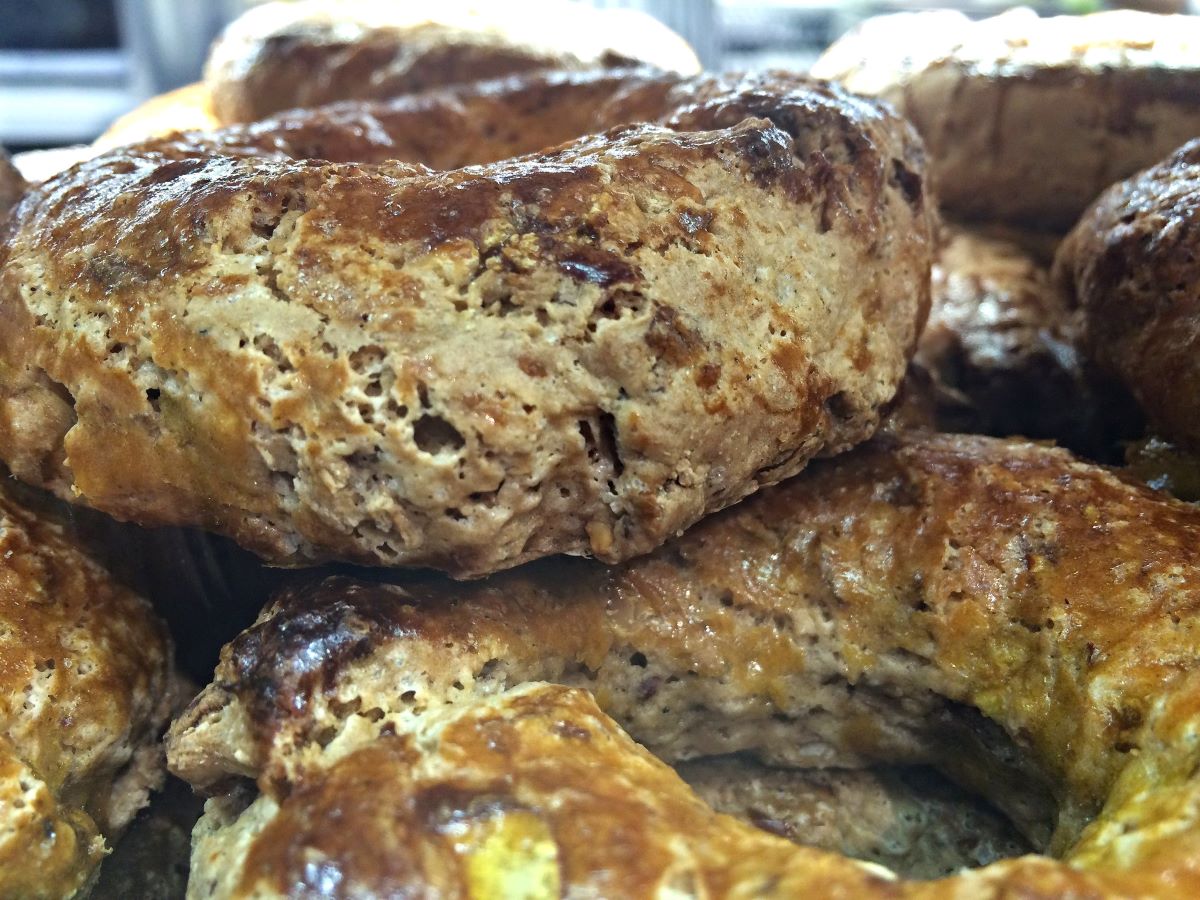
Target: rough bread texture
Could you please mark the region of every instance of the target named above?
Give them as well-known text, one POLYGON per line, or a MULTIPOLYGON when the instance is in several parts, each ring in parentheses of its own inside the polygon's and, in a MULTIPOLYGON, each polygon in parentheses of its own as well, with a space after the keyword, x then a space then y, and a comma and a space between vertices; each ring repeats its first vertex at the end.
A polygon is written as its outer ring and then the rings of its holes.
POLYGON ((1188 15, 1168 16, 1126 11, 1044 18, 1025 8, 976 22, 957 12, 902 14, 871 19, 829 48, 813 68, 813 75, 838 80, 857 92, 886 99, 915 124, 927 144, 937 193, 946 210, 967 218, 1066 230, 1105 187, 1155 162, 1200 131, 1200 20, 1188 15))
POLYGON ((787 769, 768 767, 742 757, 726 756, 685 762, 675 768, 700 799, 716 810, 797 843, 882 865, 905 878, 927 879, 948 876, 963 868, 984 866, 1005 858, 1021 855, 1031 849, 1000 814, 927 768, 820 769, 787 769))
POLYGON ((1068 301, 1051 278, 1049 270, 1016 245, 967 230, 952 229, 934 264, 931 315, 919 342, 915 362, 934 376, 935 420, 942 430, 1051 439, 1093 458, 1116 461, 1119 439, 1139 436, 1141 423, 1137 407, 1118 386, 1087 365, 1080 347, 1079 322, 1068 301))
POLYGON ((1184 146, 1163 162, 1105 192, 1087 212, 1060 247, 1054 268, 1081 311, 1085 349, 1097 365, 1117 379, 1135 396, 1157 434, 1200 451, 1200 177, 1200 140, 1184 146))
MULTIPOLYGON (((509 704, 513 687, 544 680, 581 687, 636 740, 668 762, 744 750, 771 764, 799 766, 930 764, 992 801, 1034 845, 1062 858, 1028 857, 927 884, 854 882, 864 871, 846 861, 795 850, 776 868, 773 844, 711 858, 728 880, 709 896, 792 895, 790 878, 826 876, 848 896, 1191 896, 1200 888, 1200 781, 1197 777, 1200 682, 1200 511, 1046 446, 981 437, 914 435, 873 442, 702 522, 655 553, 614 570, 583 561, 549 560, 469 586, 438 580, 409 587, 335 579, 281 595, 225 652, 212 683, 171 730, 169 765, 190 782, 219 791, 195 844, 196 896, 244 896, 249 885, 293 884, 309 847, 320 846, 327 877, 380 886, 360 865, 437 828, 415 812, 391 825, 325 827, 332 809, 355 810, 351 796, 410 790, 400 776, 370 771, 364 761, 413 739, 401 770, 443 753, 421 735, 444 715, 509 704), (253 778, 260 796, 228 793, 225 784, 253 778), (746 864, 759 880, 742 883, 746 864)), ((447 780, 466 790, 439 794, 452 809, 471 811, 480 795, 535 811, 563 854, 581 839, 613 878, 657 877, 679 872, 654 851, 626 854, 642 831, 559 832, 553 800, 580 785, 621 783, 621 790, 590 795, 594 813, 647 823, 652 847, 693 847, 708 818, 672 787, 669 800, 632 776, 634 764, 588 757, 590 739, 574 740, 574 714, 556 706, 542 721, 553 742, 523 749, 498 730, 490 747, 448 752, 447 780), (541 800, 522 795, 526 764, 565 772, 538 776, 541 800), (471 768, 486 756, 489 776, 476 781, 471 768)), ((413 884, 459 885, 457 868, 413 873, 413 884)), ((565 868, 571 887, 587 884, 596 870, 565 868)), ((649 895, 638 880, 615 894, 649 895)), ((409 802, 391 795, 380 802, 389 811, 409 802)), ((699 879, 698 861, 680 866, 699 879)))
POLYGON ((165 630, 145 602, 116 583, 55 524, 16 503, 0 481, 0 897, 57 898, 73 896, 89 885, 111 839, 117 836, 162 780, 164 767, 158 738, 175 699, 171 674, 171 649, 165 630))
POLYGON ((647 551, 707 513, 799 471, 814 455, 838 453, 870 436, 900 380, 929 306, 930 223, 922 189, 920 147, 908 126, 875 104, 791 76, 695 80, 628 74, 536 77, 372 107, 359 105, 115 151, 42 183, 21 204, 0 254, 0 455, 18 476, 124 519, 146 524, 194 524, 227 534, 274 562, 303 564, 330 557, 379 565, 425 565, 472 577, 551 553, 589 554, 612 563, 647 551), (453 167, 630 121, 642 121, 535 155, 437 173, 394 157, 453 167))
POLYGON ((701 68, 695 54, 683 39, 651 16, 629 9, 602 9, 537 0, 485 4, 446 0, 435 5, 316 0, 256 6, 232 23, 212 48, 204 76, 213 115, 222 123, 253 121, 287 109, 320 106, 339 101, 384 99, 458 83, 486 80, 550 69, 573 70, 646 64, 683 74, 696 74, 701 68))

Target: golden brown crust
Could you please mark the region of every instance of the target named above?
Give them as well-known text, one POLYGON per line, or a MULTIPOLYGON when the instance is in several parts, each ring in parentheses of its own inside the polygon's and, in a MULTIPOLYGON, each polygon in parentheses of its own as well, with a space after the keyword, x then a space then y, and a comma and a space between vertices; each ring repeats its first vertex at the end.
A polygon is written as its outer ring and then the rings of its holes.
POLYGON ((834 44, 814 66, 813 74, 841 81, 852 90, 889 100, 916 125, 928 148, 937 192, 946 209, 964 218, 1066 230, 1102 189, 1156 161, 1200 131, 1200 23, 1190 16, 1165 16, 1127 11, 1044 18, 1025 8, 977 22, 955 12, 904 14, 873 19, 834 44))
POLYGON ((380 100, 463 82, 480 81, 550 69, 579 69, 647 64, 684 74, 699 73, 699 61, 684 40, 652 17, 630 10, 604 10, 527 0, 514 4, 471 4, 450 0, 436 6, 306 0, 267 4, 249 11, 231 25, 212 48, 204 80, 211 93, 210 106, 218 121, 225 123, 254 121, 287 109, 316 107, 343 100, 380 100))
POLYGON ((280 563, 335 557, 374 564, 434 566, 467 577, 562 551, 616 561, 650 549, 706 513, 798 471, 813 455, 838 452, 868 437, 895 389, 928 306, 929 223, 921 189, 919 144, 906 125, 874 105, 788 75, 734 81, 626 73, 517 80, 371 107, 355 105, 110 153, 38 186, 6 245, 0 309, 0 452, 19 477, 140 523, 200 523, 280 563), (661 121, 577 140, 541 155, 441 173, 386 160, 400 158, 449 166, 631 121, 661 121))
POLYGON ((157 740, 174 700, 171 688, 171 653, 168 637, 146 602, 122 587, 75 545, 59 526, 18 505, 0 483, 0 895, 7 897, 69 897, 88 883, 106 850, 105 839, 116 837, 162 779, 163 765, 157 740))
POLYGON ((779 886, 783 894, 821 882, 820 861, 843 865, 844 895, 823 890, 821 896, 850 896, 890 882, 866 866, 801 847, 710 810, 691 793, 673 771, 627 738, 584 692, 551 685, 528 685, 503 695, 430 714, 416 735, 393 735, 356 751, 331 767, 326 778, 301 785, 287 798, 260 797, 238 816, 239 803, 231 798, 211 801, 194 837, 190 897, 274 897, 286 894, 318 895, 335 887, 343 896, 562 897, 729 896, 734 888, 758 897, 774 894, 769 885, 790 862, 797 875, 779 886))
MULTIPOLYGON (((726 880, 715 896, 822 874, 854 896, 1188 896, 1200 886, 1195 733, 1200 680, 1195 623, 1200 615, 1200 512, 1043 445, 937 434, 888 439, 814 467, 806 474, 706 520, 657 552, 617 569, 552 560, 468 586, 433 582, 408 588, 333 580, 282 596, 226 651, 213 683, 173 729, 168 752, 173 768, 195 783, 214 785, 234 774, 255 777, 263 794, 243 817, 222 800, 210 816, 201 871, 251 879, 240 854, 273 859, 262 878, 296 877, 278 848, 304 848, 325 811, 293 797, 323 795, 348 808, 357 752, 384 753, 379 735, 419 735, 439 709, 461 710, 467 719, 510 704, 512 686, 542 679, 584 687, 634 738, 667 760, 742 750, 777 764, 931 763, 990 798, 1032 840, 1065 860, 1026 857, 927 885, 872 881, 845 860, 743 846, 753 873, 718 855, 726 880), (267 851, 253 834, 273 828, 267 851)), ((538 803, 609 777, 626 785, 622 795, 588 795, 598 815, 653 821, 652 847, 707 847, 710 822, 677 787, 628 788, 630 768, 607 756, 581 781, 540 782, 538 803)), ((416 738, 417 758, 473 785, 475 758, 416 738)), ((594 833, 587 842, 614 878, 626 875, 620 840, 599 851, 594 833)), ((489 775, 525 785, 521 752, 506 753, 489 775)), ((555 705, 540 726, 562 734, 574 715, 555 705)), ((531 766, 565 752, 552 741, 529 749, 531 766)), ((381 792, 397 783, 391 775, 364 783, 381 792)), ((720 824, 724 838, 740 845, 742 832, 720 824)), ((439 869, 434 884, 462 884, 439 869)), ((402 826, 424 834, 422 821, 405 818, 402 826)), ((332 870, 355 859, 335 854, 332 870)))
POLYGON ((1157 166, 1111 188, 1095 202, 1061 246, 1055 263, 1057 272, 1081 310, 1085 348, 1098 365, 1119 380, 1134 395, 1159 435, 1200 450, 1200 291, 1200 256, 1197 252, 1196 230, 1200 225, 1200 141, 1192 141, 1157 166))
POLYGON ((936 407, 934 418, 941 430, 1050 439, 1092 458, 1115 462, 1119 439, 1139 436, 1141 425, 1139 411, 1117 386, 1086 365, 1079 345, 1079 322, 1046 267, 1013 243, 963 229, 953 229, 940 250, 933 269, 933 299, 929 321, 921 336, 914 363, 931 373, 934 383, 927 392, 936 407))

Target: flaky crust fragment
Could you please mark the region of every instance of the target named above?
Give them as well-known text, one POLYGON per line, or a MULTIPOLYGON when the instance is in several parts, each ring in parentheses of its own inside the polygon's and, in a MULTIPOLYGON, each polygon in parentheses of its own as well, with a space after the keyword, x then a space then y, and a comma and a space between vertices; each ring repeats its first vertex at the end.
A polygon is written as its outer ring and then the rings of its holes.
POLYGON ((1105 187, 1155 162, 1200 130, 1200 20, 1188 15, 1167 16, 1128 11, 1042 18, 1027 8, 977 22, 951 11, 892 15, 869 20, 830 47, 812 69, 815 76, 839 80, 853 91, 888 100, 914 123, 927 144, 937 193, 946 210, 969 219, 1066 230, 1105 187))
POLYGON ((1085 348, 1097 365, 1112 375, 1134 395, 1157 434, 1200 451, 1200 236, 1200 141, 1191 141, 1161 163, 1109 189, 1091 206, 1057 251, 1055 270, 1081 312, 1085 348))
POLYGON ((145 601, 126 590, 73 544, 60 526, 19 505, 0 481, 0 896, 7 898, 59 898, 72 896, 89 884, 108 846, 163 779, 163 765, 158 738, 174 700, 168 635, 145 601))
MULTIPOLYGON (((558 854, 588 854, 589 866, 564 868, 565 891, 611 878, 609 894, 645 896, 696 880, 717 896, 788 895, 823 878, 820 895, 946 897, 1181 897, 1200 890, 1200 781, 1197 777, 1200 682, 1200 512, 1045 446, 979 437, 913 435, 874 442, 707 520, 658 551, 615 570, 584 562, 547 561, 468 586, 436 581, 410 588, 335 579, 283 595, 225 652, 212 684, 171 731, 169 764, 192 783, 218 788, 236 775, 256 779, 259 797, 214 799, 196 845, 197 896, 275 894, 297 877, 308 847, 322 847, 324 872, 370 891, 382 885, 365 861, 389 856, 367 848, 434 838, 437 828, 408 800, 431 793, 471 821, 482 800, 529 810, 558 854), (990 798, 1037 845, 1062 859, 1026 856, 927 884, 885 880, 844 859, 781 846, 725 820, 715 823, 679 784, 642 782, 643 751, 615 740, 605 720, 532 683, 541 679, 584 688, 635 739, 666 761, 746 750, 770 763, 809 766, 929 763, 990 798), (498 725, 492 750, 445 745, 421 736, 442 717, 507 717, 532 696, 558 697, 537 716, 546 741, 527 745, 498 725), (356 835, 351 849, 322 825, 333 812, 391 790, 381 807, 409 809, 392 830, 373 819, 337 832, 356 835), (562 796, 586 797, 584 807, 611 825, 579 837, 555 811, 562 796), (401 746, 420 786, 367 766, 401 746), (710 857, 711 827, 737 850, 710 857)), ((459 869, 417 870, 410 884, 471 893, 459 869)))
POLYGON ((612 563, 650 549, 707 513, 870 436, 896 388, 927 310, 930 223, 922 189, 920 147, 908 126, 876 105, 789 75, 684 80, 655 74, 566 75, 560 73, 372 106, 355 105, 112 152, 39 185, 20 206, 0 258, 0 455, 20 477, 139 524, 196 524, 224 533, 276 563, 336 558, 381 565, 426 565, 471 577, 552 553, 590 554, 612 563), (621 123, 641 121, 534 155, 457 169, 466 163, 509 156, 621 123), (396 157, 454 169, 439 174, 396 157))
POLYGON ((379 100, 464 82, 480 81, 550 69, 573 70, 646 64, 687 75, 701 71, 695 53, 681 37, 649 15, 628 9, 595 9, 585 5, 529 0, 496 4, 445 0, 435 5, 336 0, 267 3, 251 9, 232 23, 212 47, 204 76, 212 114, 222 123, 254 121, 290 108, 321 106, 343 100, 379 100))

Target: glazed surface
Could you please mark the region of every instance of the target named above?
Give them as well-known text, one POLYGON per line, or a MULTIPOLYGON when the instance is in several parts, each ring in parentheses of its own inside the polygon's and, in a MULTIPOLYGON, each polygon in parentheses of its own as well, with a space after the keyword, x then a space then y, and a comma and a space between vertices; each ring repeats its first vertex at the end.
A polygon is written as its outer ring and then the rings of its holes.
POLYGON ((331 558, 381 565, 427 565, 471 577, 551 553, 589 554, 612 563, 648 550, 707 513, 870 436, 897 386, 928 306, 929 229, 919 145, 909 127, 876 105, 794 77, 769 75, 741 81, 628 73, 536 76, 377 105, 347 105, 112 151, 40 184, 16 210, 0 257, 0 454, 18 476, 115 515, 144 524, 193 524, 225 533, 274 562, 305 563, 331 558))
POLYGON ((4 215, 10 207, 14 205, 23 193, 27 186, 19 171, 16 169, 6 151, 0 146, 0 216, 4 215))
POLYGON ((121 586, 75 544, 62 524, 19 503, 9 488, 0 481, 0 896, 22 898, 72 897, 90 883, 108 847, 163 779, 163 761, 158 739, 175 699, 169 638, 147 603, 121 586))
POLYGON ((1106 191, 1089 209, 1060 248, 1055 265, 1059 277, 1081 312, 1085 346, 1092 358, 1130 391, 1144 410, 1154 431, 1193 450, 1200 450, 1200 270, 1197 249, 1197 230, 1200 226, 1200 141, 1191 141, 1162 162, 1106 191))
POLYGON ((230 25, 211 51, 204 75, 209 107, 217 120, 224 123, 252 121, 292 108, 310 108, 344 100, 379 100, 464 82, 480 81, 550 69, 576 70, 645 64, 689 75, 700 71, 699 61, 685 41, 657 20, 634 10, 572 6, 533 0, 495 4, 445 0, 432 9, 427 5, 303 0, 256 6, 230 25))
POLYGON ((1053 440, 1089 457, 1111 462, 1119 458, 1118 441, 1139 436, 1142 420, 1136 405, 1117 384, 1090 366, 1081 344, 1081 321, 1062 289, 1051 276, 1050 267, 1013 241, 971 229, 947 229, 933 267, 931 314, 919 341, 914 363, 933 376, 928 397, 934 408, 932 418, 940 430, 1053 440))
POLYGON ((787 895, 819 883, 850 896, 1188 896, 1198 885, 1196 746, 1200 512, 1047 446, 979 437, 917 435, 878 440, 708 519, 655 553, 612 570, 588 562, 546 561, 469 586, 435 581, 408 587, 335 579, 283 594, 226 650, 211 685, 171 731, 169 762, 186 780, 218 791, 196 844, 194 896, 274 896, 303 876, 297 862, 314 847, 342 883, 376 890, 402 883, 470 894, 473 850, 433 850, 446 865, 382 872, 369 861, 393 857, 346 847, 315 823, 369 809, 348 798, 390 792, 380 808, 413 810, 385 829, 369 810, 354 832, 356 848, 421 840, 448 849, 419 798, 437 795, 443 815, 473 823, 481 803, 520 808, 564 864, 564 889, 650 896, 680 885, 703 885, 712 896, 787 895), (797 848, 712 814, 666 770, 619 733, 621 729, 665 761, 748 751, 769 764, 807 767, 929 763, 991 799, 1045 856, 1022 857, 933 882, 900 882, 842 858, 797 848), (441 722, 460 721, 473 737, 447 741, 441 722), (233 775, 256 781, 250 794, 224 791, 233 775), (599 710, 579 694, 539 685, 548 680, 592 693, 599 710), (606 825, 574 832, 585 809, 606 825))

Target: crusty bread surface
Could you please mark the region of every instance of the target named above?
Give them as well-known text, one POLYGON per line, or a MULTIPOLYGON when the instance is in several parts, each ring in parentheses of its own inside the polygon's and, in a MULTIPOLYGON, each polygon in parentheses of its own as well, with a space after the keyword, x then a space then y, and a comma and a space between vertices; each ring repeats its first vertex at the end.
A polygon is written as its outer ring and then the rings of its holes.
MULTIPOLYGON (((615 568, 551 559, 468 586, 438 580, 404 587, 336 578, 283 594, 225 652, 212 684, 172 728, 168 760, 183 778, 217 793, 197 834, 194 896, 274 896, 307 875, 300 862, 319 855, 329 877, 365 890, 465 890, 488 853, 439 822, 484 829, 527 826, 560 878, 555 890, 646 896, 682 885, 702 885, 712 896, 791 895, 820 883, 847 896, 1188 896, 1200 882, 1196 754, 1200 512, 1048 446, 982 437, 912 434, 883 438, 710 518, 651 555, 615 568), (990 799, 1045 856, 1026 856, 930 882, 904 882, 839 857, 789 846, 713 813, 621 730, 665 761, 744 751, 772 765, 807 767, 930 764, 990 799), (333 831, 323 826, 335 809, 356 817, 333 831), (424 847, 396 858, 392 847, 424 847)), ((497 863, 496 872, 518 878, 527 868, 497 863)))
POLYGON ((708 513, 869 437, 895 391, 927 310, 931 222, 921 182, 921 147, 907 125, 874 104, 793 76, 694 79, 629 73, 538 76, 371 106, 350 105, 112 151, 38 185, 18 209, 0 257, 0 455, 20 478, 141 524, 194 524, 229 535, 275 563, 306 563, 333 558, 378 565, 424 565, 471 577, 553 553, 589 554, 612 563, 645 552, 708 513), (615 126, 536 155, 516 155, 615 126))

